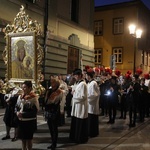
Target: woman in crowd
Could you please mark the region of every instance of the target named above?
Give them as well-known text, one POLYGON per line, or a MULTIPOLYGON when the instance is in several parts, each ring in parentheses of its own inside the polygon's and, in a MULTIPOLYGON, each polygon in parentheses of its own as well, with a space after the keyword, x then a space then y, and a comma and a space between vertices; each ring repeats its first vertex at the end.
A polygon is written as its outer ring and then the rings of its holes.
POLYGON ((99 100, 100 92, 99 87, 97 83, 94 79, 94 75, 95 73, 92 68, 91 68, 87 70, 87 80, 89 81, 87 86, 88 90, 88 129, 89 137, 96 137, 99 133, 99 122, 98 118, 99 114, 99 100))
POLYGON ((30 81, 24 81, 23 85, 22 86, 23 94, 19 96, 17 101, 16 108, 17 109, 16 112, 17 115, 19 120, 18 129, 18 138, 22 140, 22 150, 32 150, 32 143, 33 135, 36 129, 37 125, 37 120, 36 122, 37 114, 38 109, 39 111, 39 106, 38 97, 32 90, 32 82, 30 81))
POLYGON ((65 124, 65 109, 66 97, 68 93, 68 88, 66 83, 63 79, 63 76, 61 75, 59 75, 58 78, 60 82, 60 86, 58 87, 62 90, 63 94, 63 97, 60 104, 62 109, 60 111, 60 120, 59 118, 60 122, 59 120, 59 126, 61 126, 65 124))
POLYGON ((73 74, 75 78, 77 83, 76 84, 72 89, 73 98, 72 99, 72 108, 71 117, 72 115, 71 121, 70 138, 73 141, 77 143, 84 143, 88 141, 88 111, 87 94, 87 85, 85 81, 86 80, 83 80, 82 70, 80 69, 75 69, 73 73, 73 74))
POLYGON ((47 91, 46 95, 45 110, 45 117, 47 121, 48 126, 49 128, 52 141, 52 144, 46 148, 50 149, 55 150, 56 146, 57 146, 58 132, 58 123, 60 116, 60 108, 61 110, 60 105, 61 107, 60 103, 63 97, 63 93, 61 89, 59 88, 60 84, 59 79, 57 78, 52 78, 51 81, 51 88, 47 91))
POLYGON ((15 106, 19 95, 21 91, 19 88, 15 88, 11 91, 10 92, 10 93, 5 95, 4 97, 6 102, 6 107, 3 121, 5 122, 6 128, 6 136, 1 139, 4 140, 10 139, 10 132, 11 128, 12 128, 16 129, 14 131, 14 138, 13 136, 12 141, 16 141, 17 139, 17 133, 18 121, 15 111, 15 106))

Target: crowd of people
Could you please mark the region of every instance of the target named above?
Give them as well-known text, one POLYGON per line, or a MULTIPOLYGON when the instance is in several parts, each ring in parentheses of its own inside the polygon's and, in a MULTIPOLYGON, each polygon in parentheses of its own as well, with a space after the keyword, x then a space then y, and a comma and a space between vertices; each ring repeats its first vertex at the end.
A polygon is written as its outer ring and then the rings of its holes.
MULTIPOLYGON (((144 122, 145 117, 149 117, 150 113, 150 78, 149 74, 142 75, 137 72, 134 75, 129 71, 124 75, 118 72, 110 72, 109 70, 105 70, 102 74, 98 74, 96 69, 86 67, 84 71, 80 69, 75 69, 71 75, 67 76, 59 75, 57 76, 51 75, 48 85, 45 92, 44 101, 42 102, 42 106, 44 109, 44 116, 48 126, 51 138, 51 145, 46 148, 54 150, 57 146, 58 136, 58 127, 65 124, 65 117, 71 117, 71 121, 70 128, 69 138, 72 142, 79 143, 86 143, 89 138, 95 137, 99 135, 99 115, 105 115, 109 117, 107 124, 114 124, 116 119, 117 111, 118 109, 120 113, 119 119, 126 119, 128 111, 129 119, 129 127, 135 127, 138 120, 141 122, 144 122)), ((15 127, 16 131, 12 140, 13 141, 17 140, 18 138, 22 140, 22 149, 24 150, 28 149, 28 150, 32 149, 32 143, 33 135, 36 129, 36 118, 37 112, 39 108, 39 102, 37 97, 32 90, 32 85, 31 81, 25 81, 22 86, 22 90, 21 90, 17 91, 14 89, 10 94, 5 96, 7 103, 6 112, 4 117, 4 121, 6 125, 6 136, 1 139, 3 140, 10 139, 10 134, 9 134, 11 127, 15 127), (6 114, 11 110, 9 110, 10 106, 13 107, 14 115, 17 121, 17 124, 15 124, 8 119, 6 114), (21 95, 20 91, 22 91, 21 95), (28 126, 29 128, 25 128, 28 126)))
POLYGON ((144 122, 144 117, 149 117, 150 101, 150 97, 149 88, 150 90, 149 74, 142 75, 137 73, 133 75, 132 76, 131 72, 127 72, 126 75, 122 76, 117 76, 115 73, 115 76, 110 76, 110 79, 107 78, 104 82, 100 84, 100 89, 101 93, 100 98, 100 106, 102 110, 101 115, 109 115, 109 119, 108 123, 112 123, 111 124, 115 123, 116 113, 117 108, 120 112, 120 116, 119 119, 126 119, 127 112, 129 112, 129 127, 135 127, 136 125, 137 120, 140 122, 144 122), (108 93, 105 92, 107 91, 108 93))
POLYGON ((11 92, 10 90, 10 93, 5 95, 4 98, 6 102, 6 106, 4 118, 3 120, 4 120, 6 127, 6 136, 2 138, 2 140, 6 140, 11 138, 10 136, 10 132, 11 128, 14 128, 14 136, 12 139, 12 141, 17 141, 15 140, 20 139, 22 142, 22 150, 32 150, 32 145, 33 135, 37 128, 37 113, 39 109, 39 103, 37 93, 36 95, 32 88, 32 82, 30 81, 24 81, 22 85, 22 88, 16 87, 18 88, 13 88, 11 92))

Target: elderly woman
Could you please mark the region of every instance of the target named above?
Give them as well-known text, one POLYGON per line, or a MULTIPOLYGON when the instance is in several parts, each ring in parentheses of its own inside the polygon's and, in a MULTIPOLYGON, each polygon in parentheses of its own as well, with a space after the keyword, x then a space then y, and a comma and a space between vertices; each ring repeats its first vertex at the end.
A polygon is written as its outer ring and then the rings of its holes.
POLYGON ((59 87, 60 86, 60 82, 58 78, 52 78, 51 81, 51 88, 47 91, 46 95, 45 110, 45 117, 47 121, 48 126, 49 128, 52 141, 52 144, 46 148, 54 150, 55 149, 57 145, 58 133, 58 123, 60 116, 59 117, 60 113, 60 106, 61 106, 60 104, 62 100, 63 96, 63 92, 62 91, 59 87))
POLYGON ((37 121, 36 122, 37 114, 38 109, 39 111, 39 106, 38 97, 32 90, 32 82, 30 81, 25 81, 22 86, 23 94, 19 96, 17 102, 16 107, 17 111, 16 113, 18 117, 19 121, 18 128, 18 138, 22 140, 22 150, 32 150, 32 143, 33 135, 36 129, 36 125, 37 121))

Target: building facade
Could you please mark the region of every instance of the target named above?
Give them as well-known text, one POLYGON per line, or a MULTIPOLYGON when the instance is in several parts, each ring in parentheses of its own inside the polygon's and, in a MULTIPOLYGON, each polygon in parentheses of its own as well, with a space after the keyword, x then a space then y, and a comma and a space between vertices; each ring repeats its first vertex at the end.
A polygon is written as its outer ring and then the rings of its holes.
POLYGON ((150 68, 150 41, 149 43, 150 37, 150 29, 149 31, 150 20, 149 15, 150 17, 150 10, 143 4, 141 0, 136 0, 138 1, 134 1, 121 3, 111 5, 101 6, 95 8, 94 21, 94 31, 95 51, 96 57, 95 61, 95 65, 103 65, 106 67, 110 67, 112 62, 110 58, 115 55, 115 67, 114 65, 115 70, 119 70, 124 74, 129 70, 133 72, 137 70, 139 68, 143 70, 143 73, 148 73, 150 68), (141 28, 143 32, 142 33, 142 38, 138 39, 132 35, 129 34, 129 30, 128 28, 131 23, 136 24, 137 28, 141 28))
POLYGON ((42 67, 42 72, 47 80, 51 74, 70 74, 76 68, 82 68, 87 65, 94 66, 94 43, 93 28, 94 0, 86 0, 86 6, 84 0, 1 0, 0 11, 0 65, 1 73, 0 77, 3 78, 5 77, 5 67, 2 55, 5 47, 5 41, 4 34, 3 30, 7 24, 11 24, 14 18, 19 11, 21 5, 23 5, 27 14, 33 19, 31 20, 37 20, 41 24, 42 30, 42 36, 40 41, 43 48, 44 57, 42 67))

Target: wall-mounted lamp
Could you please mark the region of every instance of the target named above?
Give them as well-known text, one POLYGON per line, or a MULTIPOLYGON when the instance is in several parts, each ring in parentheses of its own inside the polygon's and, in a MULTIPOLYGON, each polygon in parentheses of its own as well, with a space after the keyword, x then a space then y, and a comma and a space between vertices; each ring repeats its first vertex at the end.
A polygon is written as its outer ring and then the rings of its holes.
POLYGON ((129 33, 132 35, 136 38, 141 38, 142 32, 142 30, 140 29, 136 29, 136 25, 132 24, 130 25, 129 26, 129 33))

